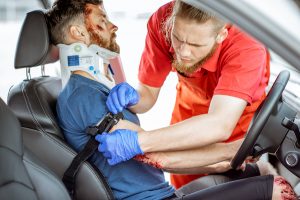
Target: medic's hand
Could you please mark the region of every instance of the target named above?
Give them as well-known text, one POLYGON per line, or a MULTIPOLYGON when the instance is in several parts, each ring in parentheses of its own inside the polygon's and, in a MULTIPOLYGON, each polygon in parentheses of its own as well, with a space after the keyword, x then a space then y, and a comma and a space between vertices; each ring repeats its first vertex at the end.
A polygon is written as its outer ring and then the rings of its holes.
POLYGON ((144 153, 141 149, 138 143, 138 135, 136 131, 129 130, 123 129, 118 129, 110 133, 103 133, 102 135, 98 134, 95 138, 100 143, 98 147, 98 151, 102 152, 104 156, 108 159, 108 163, 111 165, 114 165, 119 163, 123 161, 127 161, 135 156, 140 154, 144 154, 144 153))
POLYGON ((134 105, 138 103, 140 97, 139 96, 138 92, 131 86, 128 83, 124 82, 119 84, 118 84, 114 87, 112 89, 109 94, 107 99, 106 104, 108 108, 112 113, 116 114, 123 111, 123 109, 134 105))

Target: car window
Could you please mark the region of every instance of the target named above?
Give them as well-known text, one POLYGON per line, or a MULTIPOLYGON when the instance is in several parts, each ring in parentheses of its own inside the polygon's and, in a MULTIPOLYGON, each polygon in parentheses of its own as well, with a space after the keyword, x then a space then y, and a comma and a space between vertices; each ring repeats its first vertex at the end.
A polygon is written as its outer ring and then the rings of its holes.
MULTIPOLYGON (((113 0, 103 1, 109 16, 112 21, 119 26, 118 37, 118 41, 122 49, 122 56, 127 58, 122 60, 124 67, 128 67, 132 73, 127 73, 128 80, 136 81, 136 76, 138 65, 144 42, 146 31, 146 23, 152 12, 153 12, 160 6, 169 1, 166 0, 155 0, 151 1, 143 0, 129 0, 125 1, 113 0), (135 56, 129 55, 132 51, 136 52, 135 56)), ((5 102, 7 97, 8 91, 11 86, 18 83, 27 77, 25 69, 14 70, 14 55, 20 29, 27 12, 37 9, 43 9, 43 6, 40 0, 28 0, 24 1, 18 0, 10 0, 8 1, 0 1, 0 24, 1 28, 0 37, 0 43, 5 49, 1 48, 0 59, 2 72, 0 75, 0 96, 5 102)), ((46 75, 52 75, 59 76, 60 72, 59 67, 59 62, 46 66, 46 75)), ((32 77, 41 75, 40 68, 36 67, 31 69, 32 77)), ((49 2, 52 6, 53 0, 49 2)))
MULTIPOLYGON (((116 24, 119 29, 117 33, 117 40, 121 48, 121 56, 127 80, 130 84, 134 85, 138 82, 137 77, 139 62, 144 46, 146 31, 147 21, 153 12, 158 8, 170 0, 128 0, 124 1, 116 0, 106 0, 104 3, 108 16, 112 22, 116 24)), ((0 1, 0 14, 8 17, 1 18, 0 23, 1 28, 0 37, 0 43, 5 49, 1 48, 0 59, 2 73, 0 73, 0 97, 6 102, 8 91, 11 86, 19 83, 26 78, 26 70, 22 69, 14 70, 14 55, 20 29, 27 12, 37 9, 42 9, 42 5, 39 0, 28 0, 24 1, 18 0, 10 0, 8 1, 0 1)), ((147 129, 165 126, 169 124, 169 117, 174 106, 172 103, 165 104, 165 98, 161 96, 155 107, 147 114, 140 117, 143 127, 147 129), (165 113, 170 113, 167 117, 160 117, 161 109, 165 113)), ((175 100, 175 83, 177 79, 176 75, 172 74, 165 83, 165 87, 161 90, 166 93, 169 93, 167 101, 175 100)), ((57 61, 56 63, 46 65, 45 70, 47 75, 60 76, 60 65, 57 61)), ((40 66, 31 69, 32 77, 41 76, 40 66)), ((51 6, 54 1, 50 1, 51 6)))
MULTIPOLYGON (((283 29, 289 34, 290 39, 296 41, 300 41, 300 34, 299 36, 300 28, 299 24, 300 22, 300 6, 296 4, 296 1, 274 0, 266 0, 262 1, 258 0, 243 0, 255 9, 260 11, 270 18, 272 23, 276 24, 283 29)), ((270 49, 271 53, 271 75, 269 87, 274 81, 280 71, 284 70, 288 70, 291 76, 289 81, 284 92, 285 99, 291 104, 296 107, 300 110, 300 72, 292 66, 285 60, 272 51, 270 49)))
POLYGON ((293 106, 299 110, 300 110, 300 72, 275 53, 271 51, 271 74, 270 81, 268 89, 269 89, 272 84, 275 80, 277 76, 280 72, 284 70, 288 70, 290 73, 290 79, 283 93, 284 96, 286 101, 293 106))
POLYGON ((274 19, 273 22, 283 27, 292 35, 299 40, 300 40, 299 36, 300 28, 299 24, 300 14, 299 10, 300 6, 296 5, 296 1, 289 1, 289 3, 288 4, 286 0, 262 0, 264 1, 258 0, 243 0, 245 1, 256 9, 259 10, 272 19, 274 19))
POLYGON ((0 94, 1 98, 5 101, 8 93, 8 89, 13 85, 24 79, 25 79, 25 70, 14 70, 14 57, 16 45, 18 38, 19 32, 23 21, 27 12, 36 9, 42 9, 43 7, 40 1, 34 0, 28 0, 24 1, 20 0, 7 0, 5 1, 0 1, 0 25, 1 29, 0 36, 1 51, 0 56, 1 67, 0 80, 0 94))

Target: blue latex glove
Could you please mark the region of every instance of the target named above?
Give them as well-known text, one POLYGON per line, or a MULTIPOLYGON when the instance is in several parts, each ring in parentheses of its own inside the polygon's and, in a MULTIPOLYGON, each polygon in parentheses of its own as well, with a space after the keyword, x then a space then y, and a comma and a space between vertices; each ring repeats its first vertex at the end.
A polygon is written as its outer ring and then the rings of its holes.
POLYGON ((106 104, 108 108, 112 113, 116 114, 123 111, 123 109, 134 105, 138 103, 140 97, 139 96, 138 92, 131 86, 128 83, 124 82, 119 84, 118 84, 114 87, 112 89, 109 94, 107 99, 106 104))
POLYGON ((136 131, 129 130, 123 129, 118 129, 110 133, 103 133, 101 136, 100 134, 96 135, 95 139, 100 143, 98 147, 98 151, 102 152, 103 154, 108 160, 109 165, 114 165, 119 163, 123 161, 126 161, 130 159, 139 154, 144 154, 144 153, 141 149, 138 142, 138 136, 136 131))

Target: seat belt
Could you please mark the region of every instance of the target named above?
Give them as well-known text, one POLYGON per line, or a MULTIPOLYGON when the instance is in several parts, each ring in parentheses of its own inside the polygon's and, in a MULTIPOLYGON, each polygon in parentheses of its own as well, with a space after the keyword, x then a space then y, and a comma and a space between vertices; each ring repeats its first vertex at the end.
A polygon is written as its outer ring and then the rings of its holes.
POLYGON ((98 134, 102 134, 103 132, 107 132, 111 130, 111 128, 119 122, 119 120, 124 118, 123 114, 121 112, 115 115, 109 112, 100 120, 96 126, 92 126, 87 128, 86 131, 87 134, 91 135, 91 136, 84 148, 76 155, 70 165, 65 172, 62 180, 66 187, 72 199, 74 198, 75 194, 74 195, 75 189, 75 181, 77 173, 79 169, 83 162, 84 162, 97 150, 99 143, 99 142, 95 140, 95 136, 98 134))

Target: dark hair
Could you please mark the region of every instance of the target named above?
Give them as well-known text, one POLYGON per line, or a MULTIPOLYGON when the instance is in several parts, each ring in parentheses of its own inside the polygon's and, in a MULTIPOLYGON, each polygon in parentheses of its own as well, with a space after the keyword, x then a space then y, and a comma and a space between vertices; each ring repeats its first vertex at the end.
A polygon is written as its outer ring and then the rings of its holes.
POLYGON ((173 10, 169 18, 164 23, 164 30, 166 34, 167 39, 169 39, 171 29, 174 21, 176 17, 178 17, 192 21, 196 21, 196 22, 201 24, 206 22, 210 20, 213 22, 214 26, 214 31, 218 32, 223 26, 224 28, 225 23, 224 21, 218 18, 213 14, 197 8, 190 5, 186 3, 181 0, 176 0, 174 4, 173 10))
POLYGON ((54 44, 65 43, 66 39, 67 31, 69 27, 70 23, 76 22, 80 24, 84 24, 84 16, 86 4, 89 4, 100 5, 104 2, 101 0, 56 0, 53 5, 51 9, 50 9, 46 12, 46 16, 50 33, 51 42, 54 44))

